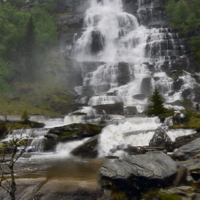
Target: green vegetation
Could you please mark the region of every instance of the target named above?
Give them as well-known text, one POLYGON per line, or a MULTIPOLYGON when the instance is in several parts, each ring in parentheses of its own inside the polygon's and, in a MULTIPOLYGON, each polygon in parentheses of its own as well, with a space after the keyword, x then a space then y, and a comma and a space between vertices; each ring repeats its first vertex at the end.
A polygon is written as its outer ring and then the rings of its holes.
POLYGON ((57 17, 56 13, 57 5, 60 0, 49 0, 40 5, 38 2, 31 1, 33 4, 31 11, 24 7, 24 0, 7 0, 6 2, 0 0, 0 114, 10 115, 11 114, 21 114, 24 110, 28 110, 30 113, 53 114, 67 114, 72 108, 69 102, 72 102, 71 95, 66 90, 67 86, 71 87, 71 80, 75 80, 72 74, 71 60, 63 59, 59 58, 59 52, 56 48, 58 37, 57 17))
POLYGON ((194 111, 188 110, 186 113, 186 118, 185 120, 186 122, 182 124, 175 124, 172 126, 170 127, 173 128, 193 128, 197 130, 198 131, 200 131, 200 113, 194 111))
POLYGON ((170 21, 170 26, 173 28, 177 29, 179 32, 179 34, 183 39, 188 41, 191 46, 191 54, 195 59, 198 65, 199 63, 200 65, 200 1, 198 0, 178 0, 180 1, 174 0, 170 0, 167 2, 166 11, 168 16, 171 22, 170 21))
POLYGON ((128 200, 128 199, 125 194, 126 193, 120 192, 115 192, 113 195, 113 196, 112 200, 128 200))
POLYGON ((149 192, 143 195, 142 196, 144 200, 179 200, 179 199, 178 195, 172 194, 163 193, 159 193, 159 190, 157 189, 152 189, 148 191, 149 192))
POLYGON ((29 121, 30 118, 28 112, 25 110, 21 116, 21 120, 27 122, 25 121, 29 121))
POLYGON ((153 103, 149 106, 148 111, 148 115, 153 115, 158 116, 158 115, 166 113, 166 108, 165 110, 163 103, 164 105, 163 99, 162 101, 162 97, 159 92, 157 88, 155 86, 155 89, 152 96, 151 97, 150 101, 153 103))

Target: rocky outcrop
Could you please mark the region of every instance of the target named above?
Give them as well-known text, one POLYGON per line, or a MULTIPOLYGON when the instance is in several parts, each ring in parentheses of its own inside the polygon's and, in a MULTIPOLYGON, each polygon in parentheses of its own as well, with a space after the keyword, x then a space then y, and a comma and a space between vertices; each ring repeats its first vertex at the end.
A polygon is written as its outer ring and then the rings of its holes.
POLYGON ((98 114, 102 114, 103 109, 106 113, 107 114, 116 114, 123 115, 124 113, 124 107, 123 103, 116 103, 114 104, 107 104, 103 105, 93 106, 95 109, 97 113, 98 114))
POLYGON ((43 151, 54 151, 56 147, 56 146, 60 140, 58 136, 54 134, 49 133, 49 135, 48 133, 45 137, 44 135, 45 138, 43 142, 43 151))
POLYGON ((99 125, 87 124, 83 124, 79 123, 81 124, 72 124, 60 127, 55 127, 57 128, 50 129, 49 133, 47 136, 50 134, 54 134, 58 136, 61 142, 62 141, 68 141, 79 140, 88 137, 92 137, 100 133, 102 129, 104 126, 99 125))
POLYGON ((176 149, 182 146, 187 144, 192 141, 200 137, 199 133, 196 133, 192 134, 184 136, 177 137, 175 140, 175 143, 174 141, 172 146, 174 150, 175 149, 176 149))
POLYGON ((135 94, 137 95, 133 95, 132 98, 139 100, 145 100, 143 99, 148 98, 143 94, 135 94))
POLYGON ((149 146, 156 147, 162 147, 167 149, 170 150, 172 145, 172 141, 171 140, 165 131, 160 127, 156 129, 154 134, 152 138, 149 143, 149 146))
POLYGON ((150 152, 143 155, 129 156, 126 157, 121 160, 115 160, 111 162, 108 162, 102 166, 101 170, 100 168, 101 182, 103 187, 107 187, 111 183, 112 183, 122 190, 133 193, 140 190, 148 189, 152 187, 160 187, 172 184, 175 175, 177 171, 177 166, 175 162, 171 158, 165 154, 161 152, 150 152), (131 187, 131 191, 129 190, 131 187))
POLYGON ((138 112, 136 106, 132 106, 131 108, 131 106, 127 106, 124 110, 124 114, 127 115, 133 115, 138 114, 138 112))
POLYGON ((191 159, 196 155, 200 153, 200 138, 198 138, 189 143, 180 147, 174 154, 174 156, 173 154, 174 159, 181 160, 186 160, 191 159))
POLYGON ((72 149, 74 150, 70 153, 76 156, 78 156, 86 158, 96 158, 98 154, 97 148, 98 140, 99 135, 97 135, 91 138, 81 145, 74 149, 72 149))
POLYGON ((130 80, 130 75, 129 64, 124 62, 119 62, 117 68, 118 66, 118 74, 117 81, 119 86, 127 84, 130 80))
POLYGON ((151 79, 152 78, 144 78, 142 81, 141 88, 141 92, 147 96, 150 96, 152 94, 151 79))
POLYGON ((167 27, 167 25, 166 21, 156 21, 152 22, 148 24, 149 28, 158 28, 163 27, 163 28, 167 27))
POLYGON ((178 91, 182 88, 181 87, 184 83, 183 79, 179 79, 175 81, 173 85, 173 89, 176 91, 178 91))
POLYGON ((166 189, 161 189, 159 192, 162 194, 174 194, 178 195, 180 200, 194 200, 194 199, 197 195, 194 190, 191 186, 178 186, 180 187, 176 187, 168 189, 164 190, 166 189))
POLYGON ((178 161, 176 162, 178 167, 179 167, 183 166, 187 168, 190 173, 194 176, 197 176, 197 174, 200 179, 200 159, 189 159, 191 160, 182 161, 178 161))

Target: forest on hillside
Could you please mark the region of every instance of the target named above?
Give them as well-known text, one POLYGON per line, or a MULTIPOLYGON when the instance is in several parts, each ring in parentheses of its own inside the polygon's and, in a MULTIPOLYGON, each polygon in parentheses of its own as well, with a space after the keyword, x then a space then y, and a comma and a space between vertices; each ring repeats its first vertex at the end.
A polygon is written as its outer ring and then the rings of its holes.
POLYGON ((0 93, 6 93, 12 91, 12 82, 20 80, 33 81, 37 75, 37 69, 40 67, 46 56, 47 50, 57 43, 57 34, 58 36, 57 28, 55 24, 55 19, 53 15, 53 11, 55 3, 55 0, 51 0, 41 5, 37 2, 35 2, 33 7, 32 12, 22 7, 24 4, 24 0, 8 0, 8 1, 0 3, 0 74, 1 72, 0 81, 0 93))
POLYGON ((181 1, 173 0, 169 0, 168 2, 167 0, 166 11, 168 18, 169 16, 170 22, 169 26, 179 31, 179 35, 183 40, 187 40, 189 45, 191 46, 191 54, 196 61, 196 65, 200 67, 200 19, 200 1, 198 0, 179 0, 181 1))
POLYGON ((59 111, 68 106, 70 95, 65 90, 70 81, 69 77, 73 78, 70 72, 71 68, 67 63, 68 61, 59 58, 58 42, 58 22, 57 20, 59 15, 56 11, 60 0, 49 0, 41 4, 37 1, 30 1, 24 4, 25 0, 0 0, 0 106, 1 113, 9 113, 8 106, 12 113, 16 108, 16 114, 21 112, 26 109, 34 113, 40 113, 47 110, 51 113, 52 110, 59 111), (56 108, 58 104, 62 105, 58 108, 56 108))

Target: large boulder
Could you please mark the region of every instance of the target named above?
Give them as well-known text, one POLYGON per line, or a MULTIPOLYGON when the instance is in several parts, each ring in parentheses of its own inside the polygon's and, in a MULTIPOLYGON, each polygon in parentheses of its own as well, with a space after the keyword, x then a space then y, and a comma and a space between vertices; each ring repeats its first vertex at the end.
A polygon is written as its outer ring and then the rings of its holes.
POLYGON ((167 149, 170 150, 172 145, 172 141, 171 140, 165 131, 160 127, 156 129, 154 134, 152 138, 149 143, 149 146, 158 147, 162 147, 167 149))
POLYGON ((192 159, 195 155, 200 154, 200 138, 198 138, 189 143, 180 147, 174 154, 173 157, 178 160, 185 160, 192 159))
POLYGON ((68 141, 79 140, 88 137, 92 137, 100 133, 102 129, 105 126, 99 125, 88 124, 74 123, 76 124, 65 125, 67 126, 58 127, 50 129, 49 134, 54 133, 52 134, 56 134, 59 137, 60 141, 68 141))
POLYGON ((162 152, 149 152, 143 155, 127 156, 121 160, 108 161, 101 167, 100 171, 101 179, 101 183, 104 187, 108 187, 111 183, 115 185, 122 190, 133 193, 133 194, 139 190, 146 190, 152 187, 160 187, 169 185, 173 182, 175 175, 177 171, 177 166, 175 162, 167 155, 162 152))
POLYGON ((76 156, 80 156, 86 158, 96 158, 98 154, 97 148, 98 140, 99 135, 97 135, 91 138, 81 145, 76 148, 72 150, 71 154, 72 154, 76 156))

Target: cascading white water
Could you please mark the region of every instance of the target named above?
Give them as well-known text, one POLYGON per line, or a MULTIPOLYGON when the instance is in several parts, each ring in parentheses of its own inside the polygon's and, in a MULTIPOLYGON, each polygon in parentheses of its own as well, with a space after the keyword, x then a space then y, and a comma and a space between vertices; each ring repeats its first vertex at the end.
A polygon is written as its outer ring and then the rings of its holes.
MULTIPOLYGON (((125 106, 136 106, 140 113, 144 110, 147 100, 139 101, 132 96, 144 93, 147 97, 152 94, 153 89, 156 85, 168 104, 177 100, 182 100, 181 91, 173 93, 172 95, 174 80, 167 75, 165 71, 170 68, 172 61, 171 57, 175 56, 184 55, 184 48, 182 42, 174 31, 168 28, 147 28, 139 24, 136 17, 123 11, 123 5, 122 0, 91 0, 91 7, 85 12, 84 27, 84 31, 81 37, 76 40, 72 49, 73 54, 76 59, 81 62, 86 61, 101 61, 102 63, 94 70, 89 70, 83 74, 83 87, 78 87, 77 88, 79 95, 82 95, 82 88, 84 87, 92 88, 95 94, 100 97, 91 97, 88 103, 90 105, 112 104, 120 101, 124 102, 125 106), (128 80, 120 84, 119 78, 123 73, 127 74, 122 78, 128 80), (116 92, 116 96, 105 98, 105 95, 114 91, 116 92), (120 67, 122 62, 127 63, 125 72, 120 67), (100 102, 98 98, 104 99, 100 102)), ((153 10, 151 1, 138 0, 138 12, 143 9, 147 9, 153 10)), ((194 83, 192 79, 187 79, 187 82, 184 81, 182 88, 185 89, 190 88, 194 83)), ((172 104, 165 107, 173 108, 172 104)), ((176 107, 176 109, 182 109, 183 107, 176 107)))
POLYGON ((160 121, 158 117, 150 118, 146 118, 137 117, 133 118, 127 118, 125 122, 117 125, 110 125, 104 128, 99 138, 99 144, 98 148, 99 156, 102 157, 111 155, 114 156, 119 156, 121 155, 121 151, 112 152, 112 149, 116 149, 121 145, 126 146, 130 144, 130 145, 135 146, 145 146, 149 145, 149 143, 154 134, 154 130, 160 126, 160 121))

